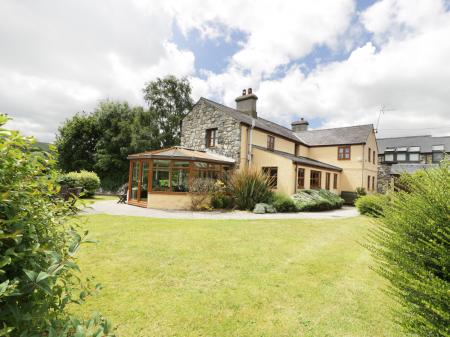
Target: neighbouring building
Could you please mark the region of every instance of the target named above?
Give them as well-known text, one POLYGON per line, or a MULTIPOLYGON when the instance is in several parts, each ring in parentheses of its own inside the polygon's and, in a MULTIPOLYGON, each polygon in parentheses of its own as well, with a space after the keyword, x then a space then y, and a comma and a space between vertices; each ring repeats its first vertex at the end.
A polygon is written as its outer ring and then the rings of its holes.
POLYGON ((303 119, 292 123, 290 129, 257 116, 257 96, 249 89, 236 99, 236 108, 231 108, 205 98, 200 98, 191 111, 182 121, 181 145, 182 146, 130 155, 130 167, 128 203, 144 207, 179 209, 189 208, 191 197, 189 190, 190 183, 197 177, 220 177, 225 171, 249 168, 261 170, 271 177, 274 190, 290 195, 301 189, 327 189, 339 194, 343 192, 355 192, 356 188, 363 187, 370 193, 374 192, 377 186, 378 150, 373 125, 361 125, 328 129, 309 130, 307 121, 303 119))
POLYGON ((419 169, 425 169, 436 166, 443 158, 446 153, 450 153, 450 137, 434 137, 430 135, 424 135, 422 136, 396 137, 390 138, 379 138, 377 141, 379 152, 378 158, 379 158, 378 184, 377 189, 379 193, 384 193, 394 177, 398 176, 404 172, 411 173, 419 169))

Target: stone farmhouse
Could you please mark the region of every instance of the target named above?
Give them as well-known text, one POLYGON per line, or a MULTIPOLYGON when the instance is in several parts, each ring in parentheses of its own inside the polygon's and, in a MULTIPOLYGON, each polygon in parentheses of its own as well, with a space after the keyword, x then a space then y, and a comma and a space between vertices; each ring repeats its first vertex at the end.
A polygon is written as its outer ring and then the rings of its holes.
POLYGON ((292 123, 291 129, 257 116, 257 97, 250 88, 236 98, 236 108, 231 108, 202 97, 182 121, 181 146, 129 155, 130 167, 128 203, 143 207, 174 209, 186 209, 190 207, 191 196, 189 192, 190 183, 197 177, 205 177, 218 178, 229 170, 241 170, 247 168, 261 170, 271 177, 273 190, 290 195, 301 189, 327 189, 339 194, 347 192, 355 192, 356 188, 363 187, 371 194, 377 187, 378 151, 373 124, 327 129, 309 130, 307 121, 303 119, 292 123))

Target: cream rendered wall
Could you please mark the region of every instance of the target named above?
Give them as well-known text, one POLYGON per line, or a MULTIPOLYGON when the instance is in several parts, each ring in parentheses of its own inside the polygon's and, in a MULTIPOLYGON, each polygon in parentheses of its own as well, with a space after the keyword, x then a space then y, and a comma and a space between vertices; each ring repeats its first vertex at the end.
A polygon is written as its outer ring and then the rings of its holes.
POLYGON ((288 159, 283 157, 257 148, 253 148, 252 167, 260 171, 264 167, 278 167, 277 187, 276 191, 282 193, 286 194, 291 195, 295 193, 296 178, 296 173, 295 166, 292 161, 288 159))
MULTIPOLYGON (((295 142, 284 139, 275 135, 272 135, 273 136, 275 137, 275 147, 274 145, 275 150, 276 150, 292 154, 295 154, 295 142)), ((262 131, 258 129, 253 129, 252 144, 267 148, 267 135, 270 135, 270 133, 262 131)))
POLYGON ((151 193, 151 191, 148 195, 148 199, 147 208, 169 209, 173 209, 186 210, 191 209, 191 194, 167 194, 151 193))
POLYGON ((309 147, 299 144, 297 148, 297 152, 296 155, 299 156, 309 157, 309 147))
POLYGON ((334 165, 343 169, 342 174, 341 172, 340 187, 341 191, 355 191, 357 187, 365 186, 364 183, 363 165, 364 157, 364 145, 351 145, 351 160, 338 160, 338 146, 309 147, 309 157, 321 161, 334 165))
POLYGON ((378 168, 378 152, 376 138, 374 131, 372 131, 368 138, 364 148, 364 168, 363 172, 364 178, 364 183, 363 187, 365 188, 368 193, 376 193, 377 180, 378 168), (367 190, 367 176, 375 177, 375 188, 373 188, 372 183, 372 177, 370 180, 370 190, 367 190), (371 152, 371 159, 369 163, 368 156, 368 151, 369 147, 371 152), (375 164, 373 164, 373 152, 375 149, 375 164))

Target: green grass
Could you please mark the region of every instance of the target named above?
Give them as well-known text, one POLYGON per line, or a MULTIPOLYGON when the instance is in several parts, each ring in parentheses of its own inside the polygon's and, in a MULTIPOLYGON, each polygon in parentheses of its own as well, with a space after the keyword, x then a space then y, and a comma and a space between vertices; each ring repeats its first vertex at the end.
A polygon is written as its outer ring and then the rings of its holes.
POLYGON ((95 196, 84 198, 82 198, 78 199, 76 204, 79 206, 88 206, 98 201, 109 200, 119 200, 117 196, 113 195, 93 195, 95 196))
POLYGON ((91 237, 100 240, 98 244, 84 246, 80 253, 80 265, 85 275, 94 275, 104 288, 84 305, 73 310, 86 316, 98 309, 116 325, 118 336, 197 336, 309 336, 313 337, 322 336, 403 336, 393 322, 391 313, 394 303, 381 290, 385 285, 383 280, 369 268, 372 262, 369 252, 361 246, 370 225, 368 219, 363 217, 334 220, 259 220, 255 221, 203 220, 171 220, 101 215, 84 216, 91 237))

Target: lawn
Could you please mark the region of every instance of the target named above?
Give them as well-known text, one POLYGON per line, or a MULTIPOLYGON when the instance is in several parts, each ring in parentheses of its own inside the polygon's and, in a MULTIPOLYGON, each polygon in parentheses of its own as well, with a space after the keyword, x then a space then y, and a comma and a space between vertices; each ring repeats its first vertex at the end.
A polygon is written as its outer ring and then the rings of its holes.
POLYGON ((370 269, 372 261, 369 253, 361 245, 371 224, 365 217, 333 220, 259 220, 255 221, 205 220, 170 220, 104 215, 92 215, 82 217, 93 238, 99 243, 84 246, 79 255, 81 268, 86 275, 94 275, 104 286, 103 290, 84 305, 73 310, 86 315, 98 309, 117 326, 117 334, 122 337, 151 336, 275 336, 331 336, 403 336, 394 324, 390 311, 395 305, 381 290, 385 285, 382 279, 370 269))

